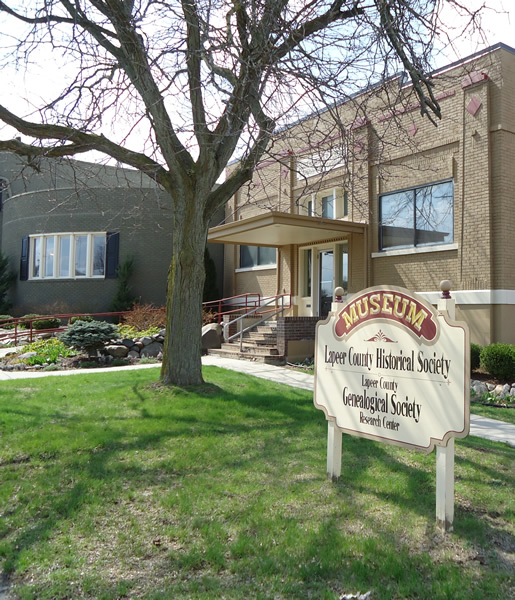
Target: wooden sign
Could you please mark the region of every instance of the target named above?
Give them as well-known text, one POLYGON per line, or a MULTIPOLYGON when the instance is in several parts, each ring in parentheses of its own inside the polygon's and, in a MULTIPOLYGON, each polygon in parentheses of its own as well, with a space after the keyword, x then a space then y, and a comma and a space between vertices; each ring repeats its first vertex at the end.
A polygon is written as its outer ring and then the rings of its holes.
POLYGON ((346 304, 333 304, 337 309, 327 320, 318 323, 316 332, 314 404, 344 432, 380 441, 430 452, 435 445, 446 446, 451 437, 465 438, 469 431, 469 338, 467 324, 450 320, 446 312, 438 312, 430 305, 407 290, 394 287, 374 287, 355 295, 346 304))

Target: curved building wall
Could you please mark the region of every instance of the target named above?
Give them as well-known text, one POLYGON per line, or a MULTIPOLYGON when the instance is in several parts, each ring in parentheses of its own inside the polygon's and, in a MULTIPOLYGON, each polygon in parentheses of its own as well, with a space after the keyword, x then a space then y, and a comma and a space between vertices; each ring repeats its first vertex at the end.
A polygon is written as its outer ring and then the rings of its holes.
MULTIPOLYGON (((164 304, 166 292, 166 278, 171 255, 172 227, 171 200, 164 194, 155 189, 144 189, 116 188, 103 186, 83 189, 63 189, 27 191, 7 198, 3 204, 2 251, 10 258, 12 266, 18 269, 23 238, 36 234, 99 232, 119 233, 119 262, 130 256, 134 257, 135 269, 130 282, 133 294, 145 303, 164 304)), ((100 312, 108 310, 118 287, 118 279, 78 278, 32 279, 22 281, 19 277, 11 291, 12 312, 18 314, 33 312, 100 312)))

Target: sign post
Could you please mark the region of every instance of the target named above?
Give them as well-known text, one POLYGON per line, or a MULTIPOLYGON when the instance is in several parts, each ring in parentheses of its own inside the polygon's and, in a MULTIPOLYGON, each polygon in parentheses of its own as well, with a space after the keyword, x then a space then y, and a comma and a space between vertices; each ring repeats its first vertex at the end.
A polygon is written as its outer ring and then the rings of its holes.
MULTIPOLYGON (((444 531, 453 531, 454 506, 454 438, 450 438, 446 447, 442 446, 436 446, 436 514, 437 526, 444 531)), ((446 311, 451 320, 455 320, 455 300, 450 297, 451 282, 447 280, 441 282, 442 296, 439 300, 438 305, 438 311, 446 311)))
POLYGON ((314 405, 325 412, 328 423, 327 473, 334 480, 341 475, 341 432, 431 453, 437 446, 437 478, 436 501, 437 525, 446 531, 452 530, 454 503, 454 439, 468 436, 470 419, 469 406, 470 350, 468 328, 465 323, 455 321, 454 301, 449 296, 450 282, 442 282, 443 297, 437 309, 403 288, 381 286, 364 290, 343 304, 334 303, 328 319, 317 324, 315 351, 315 384, 314 405))

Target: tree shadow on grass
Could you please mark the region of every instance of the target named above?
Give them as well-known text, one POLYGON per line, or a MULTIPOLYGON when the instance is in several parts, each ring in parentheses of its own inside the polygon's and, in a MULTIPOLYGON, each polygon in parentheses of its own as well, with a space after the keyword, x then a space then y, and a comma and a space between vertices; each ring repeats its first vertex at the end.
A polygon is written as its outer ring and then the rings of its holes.
MULTIPOLYGON (((188 437, 214 433, 218 438, 244 436, 266 432, 268 440, 265 448, 254 448, 254 457, 266 452, 268 461, 273 463, 278 456, 285 457, 284 443, 274 443, 274 431, 284 427, 285 415, 290 429, 295 430, 307 421, 305 408, 275 392, 269 392, 274 388, 245 390, 244 399, 238 394, 228 393, 221 386, 211 383, 193 389, 175 390, 164 389, 159 395, 158 403, 149 403, 147 391, 139 383, 133 385, 127 404, 138 407, 138 416, 124 414, 125 406, 119 413, 104 417, 100 415, 54 409, 41 414, 37 407, 26 404, 23 408, 9 407, 4 411, 23 419, 27 431, 47 430, 41 438, 41 444, 53 428, 59 432, 60 449, 49 453, 47 447, 32 442, 25 452, 23 461, 14 459, 5 462, 4 466, 16 464, 20 480, 24 479, 24 466, 31 482, 13 508, 9 520, 17 529, 16 533, 6 525, 3 533, 4 543, 11 538, 3 550, 6 561, 3 569, 8 572, 15 570, 21 556, 36 544, 51 537, 63 521, 76 519, 85 505, 99 500, 97 495, 98 481, 104 485, 104 500, 111 501, 125 480, 136 480, 149 487, 164 477, 178 478, 200 474, 206 469, 201 463, 175 469, 164 459, 155 466, 137 465, 133 460, 129 465, 121 457, 162 447, 167 451, 175 438, 178 446, 188 443, 188 437), (173 402, 173 396, 182 401, 181 412, 162 413, 162 402, 173 402), (184 403, 199 398, 217 405, 214 413, 207 407, 184 403), (151 424, 150 430, 146 427, 130 428, 134 421, 151 424), (218 415, 231 412, 231 418, 227 423, 218 415), (267 415, 265 405, 273 408, 273 414, 267 415), (83 436, 78 443, 75 438, 79 435, 83 436), (66 444, 67 437, 74 449, 66 444), (164 474, 162 466, 168 463, 164 474)), ((245 458, 229 453, 225 462, 234 469, 247 468, 252 462, 253 456, 245 458)))
MULTIPOLYGON (((17 532, 4 529, 5 571, 15 571, 22 557, 40 542, 58 534, 66 522, 80 522, 82 510, 89 504, 116 504, 124 484, 129 481, 137 491, 150 490, 164 482, 168 488, 181 487, 185 494, 195 495, 196 489, 185 485, 196 478, 208 484, 203 494, 226 499, 240 527, 251 527, 263 499, 259 493, 235 491, 247 497, 244 502, 238 498, 230 505, 233 481, 216 481, 230 472, 242 478, 254 476, 253 469, 259 469, 257 479, 293 497, 309 512, 306 498, 313 484, 339 492, 342 507, 363 495, 373 495, 383 504, 391 503, 406 510, 406 522, 411 514, 427 517, 428 523, 434 523, 434 457, 413 453, 413 461, 404 459, 404 451, 359 438, 344 436, 342 478, 336 485, 325 481, 326 422, 323 414, 312 406, 311 395, 301 390, 285 389, 259 381, 227 377, 227 388, 220 373, 218 379, 196 389, 158 390, 156 401, 150 401, 145 379, 133 385, 132 392, 119 411, 102 420, 97 414, 77 414, 54 410, 45 415, 34 412, 34 428, 56 426, 72 440, 76 431, 89 432, 75 450, 63 450, 40 459, 47 449, 32 446, 27 461, 16 464, 21 479, 32 478, 29 487, 21 491, 26 500, 18 501, 18 517, 10 515, 10 523, 21 523, 17 532), (313 456, 319 456, 320 473, 317 481, 311 465, 306 478, 294 479, 292 474, 303 475, 302 469, 292 470, 289 466, 300 460, 313 465, 313 456), (393 479, 391 488, 373 484, 376 476, 393 479)), ((337 578, 353 573, 363 585, 371 580, 365 570, 369 556, 383 544, 382 556, 395 551, 402 543, 399 533, 381 514, 362 514, 368 528, 376 532, 377 545, 363 542, 357 550, 349 550, 349 563, 344 569, 329 558, 331 546, 344 543, 342 535, 333 526, 333 519, 339 519, 337 511, 323 517, 318 533, 299 541, 300 563, 291 563, 298 581, 327 575, 334 566, 337 578), (320 568, 312 560, 323 548, 328 557, 320 568), (362 552, 362 558, 356 559, 355 552, 362 552)), ((280 536, 286 516, 279 511, 276 518, 264 503, 262 528, 274 524, 280 536)), ((500 533, 481 522, 482 531, 488 536, 500 533)), ((262 566, 257 563, 250 569, 273 568, 264 556, 262 566)), ((475 544, 475 535, 459 531, 461 537, 469 536, 475 544)), ((394 571, 401 567, 403 559, 392 563, 394 571)), ((210 519, 200 511, 198 519, 210 519)), ((344 561, 345 553, 337 555, 344 561)))

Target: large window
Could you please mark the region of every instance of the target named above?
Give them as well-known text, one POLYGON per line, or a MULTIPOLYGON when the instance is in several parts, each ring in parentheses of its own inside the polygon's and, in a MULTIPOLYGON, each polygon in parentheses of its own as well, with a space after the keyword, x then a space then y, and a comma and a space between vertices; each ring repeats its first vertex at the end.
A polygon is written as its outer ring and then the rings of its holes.
POLYGON ((258 267, 265 267, 269 266, 271 267, 276 265, 276 248, 253 246, 246 246, 242 245, 240 248, 240 268, 247 269, 258 267))
POLYGON ((453 195, 453 181, 447 181, 382 195, 379 199, 380 219, 380 246, 382 250, 439 244, 453 243, 454 200, 453 195))
POLYGON ((67 233, 65 234, 50 234, 30 236, 30 260, 29 279, 104 277, 106 260, 106 233, 67 233))

